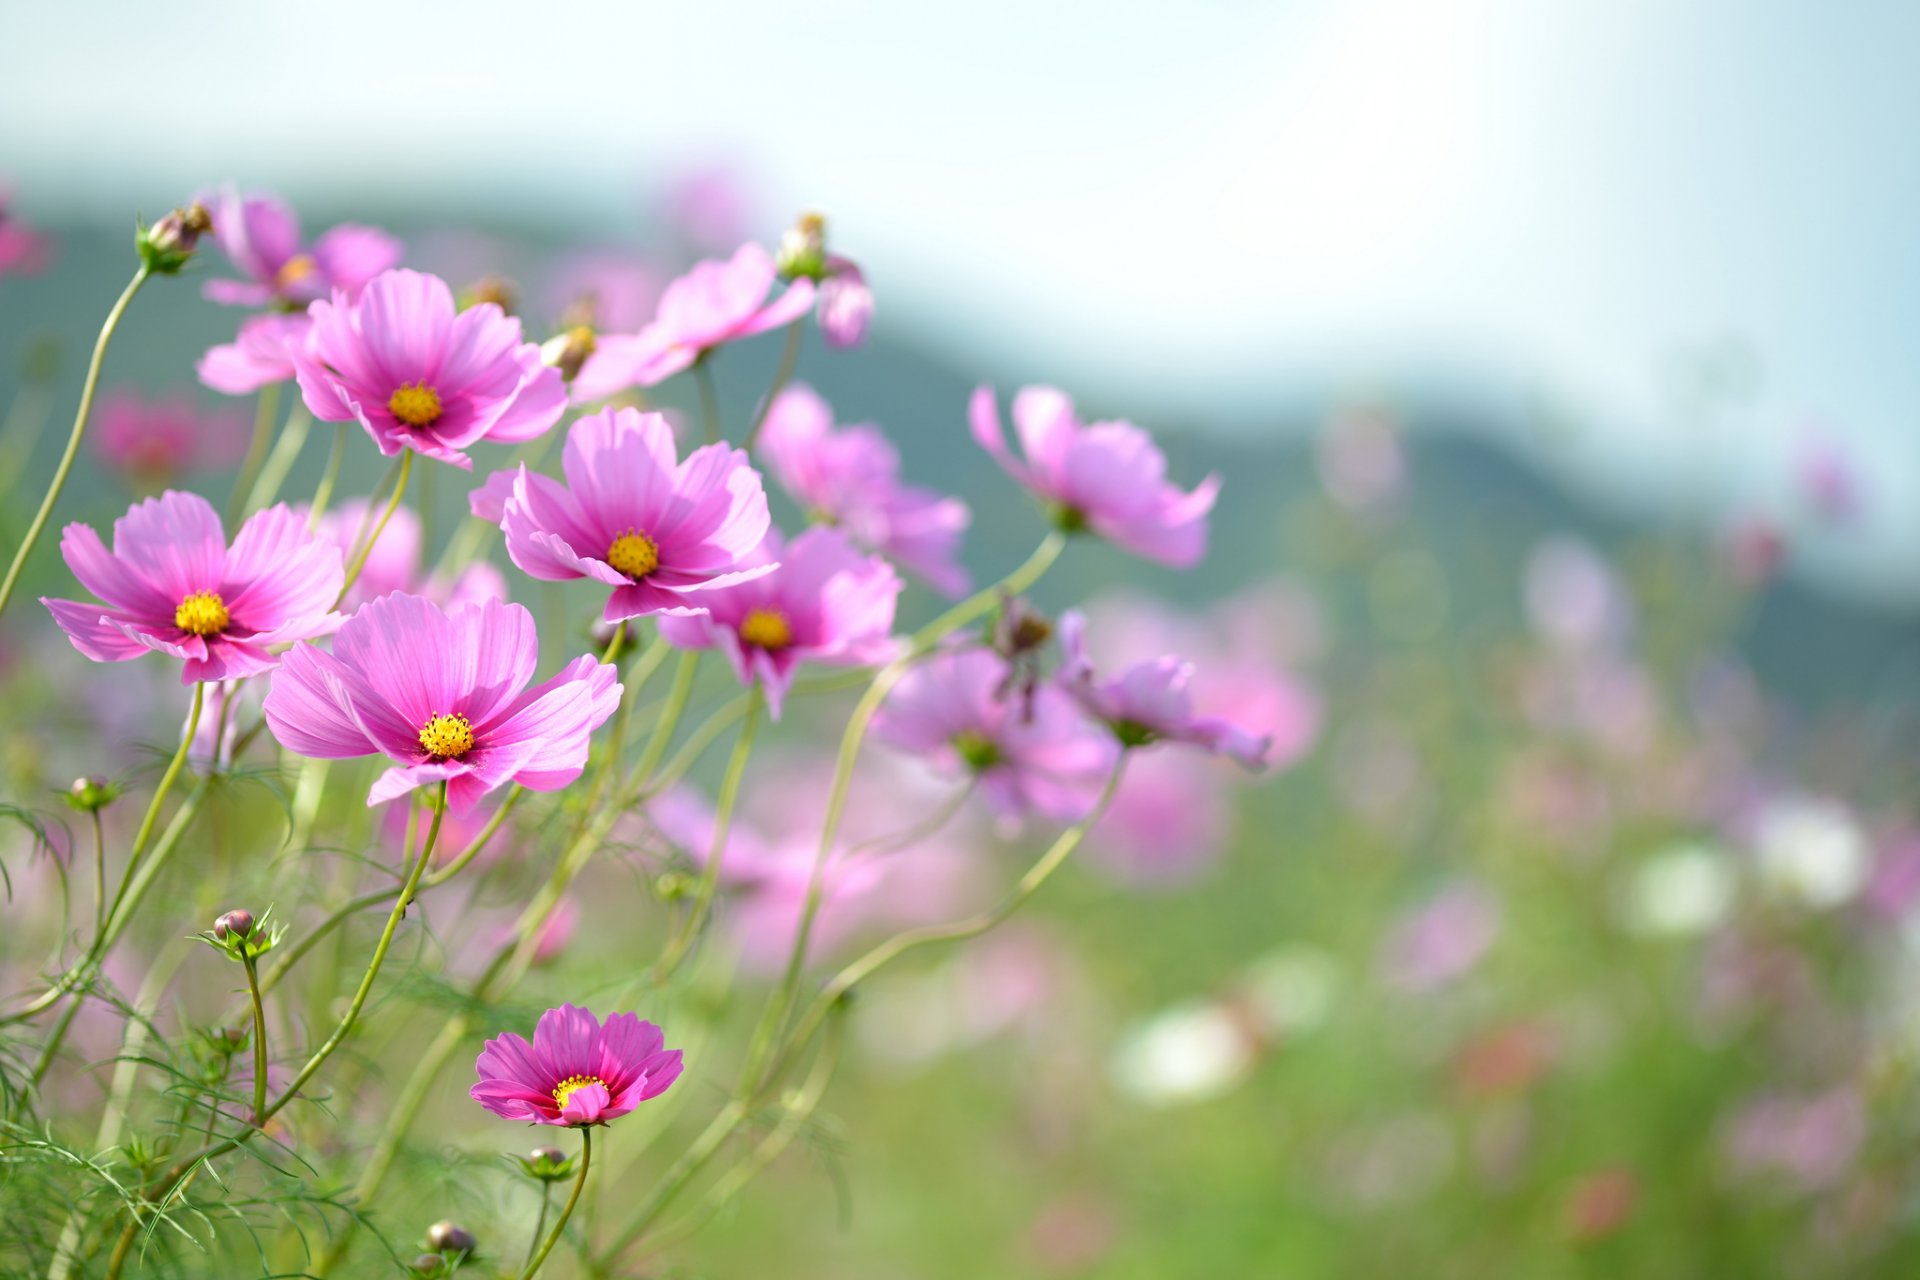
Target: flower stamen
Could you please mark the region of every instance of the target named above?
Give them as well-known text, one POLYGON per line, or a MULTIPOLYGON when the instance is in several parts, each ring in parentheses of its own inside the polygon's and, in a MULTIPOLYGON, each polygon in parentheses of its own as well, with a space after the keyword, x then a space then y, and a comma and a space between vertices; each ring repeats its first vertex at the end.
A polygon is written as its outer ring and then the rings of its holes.
POLYGON ((741 642, 767 650, 783 649, 792 643, 792 630, 782 612, 772 608, 756 607, 750 610, 739 625, 738 634, 741 642))
POLYGON ((314 274, 317 269, 317 264, 311 255, 301 253, 289 258, 279 269, 275 277, 276 286, 285 288, 301 281, 314 274))
POLYGON ((174 623, 182 632, 203 637, 223 633, 230 623, 230 614, 220 595, 211 591, 199 591, 186 595, 176 609, 174 623))
POLYGON ((445 760, 459 759, 474 747, 475 741, 471 725, 466 716, 457 714, 435 714, 419 732, 420 745, 434 758, 445 760))
POLYGON ((552 1094, 557 1106, 564 1111, 571 1096, 580 1089, 592 1085, 596 1085, 607 1089, 605 1082, 595 1076, 572 1075, 555 1085, 552 1094))
POLYGON ((441 416, 443 407, 436 388, 421 382, 403 383, 389 395, 388 409, 396 419, 410 426, 418 428, 429 426, 441 416))
POLYGON ((659 547, 646 533, 630 528, 614 539, 607 552, 606 562, 615 569, 638 581, 653 572, 659 567, 659 547))

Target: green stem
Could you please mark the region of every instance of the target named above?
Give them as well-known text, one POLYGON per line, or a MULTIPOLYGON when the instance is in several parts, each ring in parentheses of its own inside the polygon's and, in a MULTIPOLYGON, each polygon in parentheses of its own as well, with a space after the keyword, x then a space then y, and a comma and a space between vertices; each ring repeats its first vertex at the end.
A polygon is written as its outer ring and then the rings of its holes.
POLYGON ((303 400, 295 406, 282 430, 280 437, 248 496, 245 511, 249 514, 269 506, 275 501, 287 475, 303 450, 313 421, 311 414, 303 400))
POLYGON ((262 388, 257 396, 255 421, 247 450, 230 496, 227 513, 227 523, 230 529, 238 524, 246 509, 245 503, 253 488, 266 457, 274 426, 278 419, 277 410, 282 384, 275 381, 262 388))
POLYGON ((111 309, 96 341, 83 386, 81 399, 72 431, 51 483, 0 585, 0 614, 4 611, 16 587, 25 565, 51 515, 76 459, 90 415, 108 345, 125 311, 150 274, 148 267, 143 263, 111 309))
POLYGON ((341 590, 333 605, 336 609, 345 598, 362 571, 373 549, 400 503, 405 491, 411 468, 412 450, 402 450, 398 473, 392 494, 382 514, 364 543, 359 547, 344 579, 341 590))
POLYGON ((104 931, 106 919, 107 888, 103 823, 100 811, 96 806, 91 813, 94 836, 94 864, 96 873, 95 916, 95 936, 97 937, 104 931))
MULTIPOLYGON (((658 767, 690 699, 701 657, 701 650, 683 650, 668 696, 636 768, 635 785, 643 787, 658 767)), ((665 643, 656 639, 656 645, 665 643)))
POLYGON ((707 355, 703 355, 694 362, 693 371, 700 398, 705 443, 717 443, 721 438, 721 421, 717 395, 707 355))
POLYGON ((117 913, 150 838, 164 800, 184 765, 197 732, 198 725, 204 704, 206 683, 196 683, 189 716, 180 744, 158 785, 134 839, 126 872, 110 915, 117 913))
POLYGON ((531 1266, 535 1250, 544 1235, 546 1221, 551 1208, 551 1182, 542 1181, 541 1200, 534 1230, 529 1240, 527 1255, 522 1268, 531 1266))
POLYGON ((252 1116, 255 1126, 263 1125, 266 1101, 267 1073, 266 1023, 256 958, 248 953, 243 943, 243 961, 252 1005, 254 1029, 254 1079, 252 1116))
POLYGON ((741 447, 751 452, 774 402, 791 378, 796 366, 804 330, 804 317, 788 325, 785 340, 777 369, 741 447))
POLYGON ((309 532, 315 531, 329 505, 344 457, 348 438, 346 422, 336 425, 335 437, 327 465, 317 486, 310 506, 307 526, 309 532))
POLYGON ((520 1276, 520 1280, 530 1280, 537 1273, 560 1238, 579 1200, 588 1175, 591 1159, 591 1127, 582 1127, 580 1131, 583 1143, 580 1167, 570 1194, 551 1232, 520 1276))
POLYGON ((749 692, 748 709, 726 769, 717 802, 712 837, 692 910, 656 963, 653 978, 655 985, 662 985, 670 978, 689 950, 704 924, 715 896, 733 815, 759 720, 765 693, 757 681, 749 692))

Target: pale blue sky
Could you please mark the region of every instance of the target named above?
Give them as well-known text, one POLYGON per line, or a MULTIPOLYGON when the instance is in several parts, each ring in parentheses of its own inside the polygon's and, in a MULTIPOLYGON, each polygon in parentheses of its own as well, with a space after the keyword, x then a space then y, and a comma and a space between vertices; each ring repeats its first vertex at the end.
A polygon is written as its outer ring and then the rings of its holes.
POLYGON ((1920 150, 1911 141, 1920 113, 1920 6, 1890 0, 1839 7, 1795 0, 1369 0, 1352 3, 881 4, 415 4, 341 0, 323 5, 202 4, 163 19, 151 4, 0 7, 0 166, 28 211, 83 206, 117 217, 225 177, 301 195, 361 188, 419 205, 560 205, 584 225, 618 219, 646 169, 721 153, 764 178, 769 232, 789 208, 823 207, 881 284, 884 322, 939 335, 973 357, 1161 414, 1251 429, 1268 403, 1307 390, 1438 379, 1496 408, 1545 403, 1584 425, 1564 463, 1616 494, 1680 508, 1785 500, 1789 459, 1814 425, 1862 459, 1871 503, 1862 529, 1815 545, 1814 563, 1848 581, 1920 588, 1920 150), (1673 372, 1698 352, 1749 350, 1764 370, 1751 403, 1712 422, 1676 407, 1673 372))

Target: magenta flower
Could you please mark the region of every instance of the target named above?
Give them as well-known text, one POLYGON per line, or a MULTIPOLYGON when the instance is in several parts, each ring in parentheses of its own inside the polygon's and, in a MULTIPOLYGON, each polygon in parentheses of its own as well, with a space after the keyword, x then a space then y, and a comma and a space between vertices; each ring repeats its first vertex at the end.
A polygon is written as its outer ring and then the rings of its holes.
POLYGON ((1089 813, 1114 766, 1118 745, 1112 736, 1081 719, 1071 701, 1054 686, 1038 686, 1031 701, 1011 689, 1006 666, 993 653, 978 649, 939 655, 906 674, 888 697, 872 724, 876 738, 925 758, 949 775, 971 774, 991 808, 1010 818, 1036 814, 1066 822, 1089 813))
POLYGON ((562 456, 566 484, 526 469, 497 473, 469 496, 473 514, 501 524, 510 559, 532 577, 552 581, 589 578, 613 588, 603 613, 609 623, 646 614, 695 614, 705 608, 705 593, 771 572, 775 565, 751 559, 770 526, 764 490, 745 453, 724 444, 704 445, 679 462, 670 426, 662 415, 621 408, 588 415, 573 424, 562 456))
POLYGON ((682 1071, 682 1051, 665 1049, 662 1030, 632 1013, 612 1014, 603 1026, 590 1011, 566 1003, 541 1015, 532 1042, 508 1032, 487 1042, 475 1064, 479 1080, 470 1090, 470 1097, 501 1118, 570 1127, 600 1125, 626 1114, 671 1086, 682 1071))
POLYGON ((601 399, 634 386, 652 386, 685 369, 713 348, 785 325, 801 317, 813 304, 816 290, 811 280, 796 281, 770 302, 766 297, 779 276, 772 256, 758 244, 747 243, 727 261, 704 260, 665 287, 654 321, 633 335, 603 335, 573 383, 574 399, 584 402, 601 399))
POLYGON ((754 561, 777 562, 777 568, 762 576, 700 594, 706 612, 690 616, 665 616, 659 621, 661 638, 680 648, 720 648, 743 683, 760 682, 775 720, 779 718, 784 695, 800 662, 871 666, 890 660, 900 649, 891 632, 901 581, 884 561, 859 554, 838 530, 816 526, 783 547, 779 533, 771 528, 754 561))
POLYGON ((337 290, 353 297, 370 280, 399 263, 402 251, 398 240, 375 228, 343 223, 324 233, 309 247, 302 244, 298 220, 290 208, 275 197, 263 195, 242 196, 230 186, 220 192, 203 194, 199 199, 212 213, 215 239, 245 280, 210 280, 203 286, 203 296, 218 303, 259 307, 276 303, 296 310, 337 290))
POLYGON ((80 583, 106 603, 102 605, 42 598, 77 650, 96 662, 126 661, 154 650, 183 660, 182 683, 216 681, 254 674, 277 665, 273 647, 329 633, 342 623, 332 606, 345 576, 341 555, 330 542, 307 533, 303 520, 281 504, 249 518, 228 548, 219 515, 198 495, 169 491, 133 506, 114 526, 114 549, 110 554, 92 528, 77 522, 66 527, 61 553, 80 583))
POLYGON ((829 347, 843 349, 856 347, 864 341, 869 327, 874 306, 873 294, 858 266, 850 260, 836 255, 828 255, 825 260, 825 272, 818 286, 819 302, 816 316, 823 339, 829 347))
POLYGON ((1061 636, 1065 659, 1057 677, 1060 686, 1093 718, 1105 724, 1122 744, 1130 748, 1165 741, 1181 742, 1226 755, 1251 770, 1260 768, 1272 736, 1256 736, 1226 718, 1196 715, 1190 690, 1193 677, 1193 665, 1171 655, 1133 663, 1114 677, 1098 678, 1086 653, 1084 616, 1076 610, 1062 616, 1061 636))
POLYGON ((203 385, 227 395, 250 395, 268 385, 292 379, 296 374, 295 353, 303 347, 311 327, 311 318, 303 313, 266 313, 242 321, 234 342, 210 347, 195 364, 196 373, 203 385))
POLYGON ((622 693, 616 668, 583 654, 546 682, 528 690, 537 660, 536 627, 526 608, 496 601, 457 605, 445 611, 420 596, 393 594, 365 605, 338 631, 331 654, 304 644, 286 655, 263 703, 268 725, 284 748, 312 758, 348 758, 382 753, 395 762, 372 786, 367 803, 380 804, 420 786, 446 780, 450 809, 467 813, 485 793, 509 781, 541 792, 561 789, 578 777, 587 761, 589 735, 616 709, 622 693))
POLYGON ((1009 474, 1046 503, 1057 526, 1072 533, 1088 528, 1136 555, 1175 567, 1190 567, 1205 556, 1208 516, 1217 495, 1219 477, 1211 475, 1187 493, 1166 482, 1166 460, 1147 433, 1127 421, 1080 423, 1066 394, 1049 387, 1024 387, 1014 398, 1012 414, 1025 457, 1024 463, 1009 453, 992 389, 976 389, 969 408, 973 436, 1009 474))
POLYGON ((809 387, 798 383, 783 390, 771 404, 761 428, 760 449, 777 481, 811 517, 838 525, 859 545, 888 557, 951 597, 963 594, 971 583, 958 561, 959 544, 972 516, 965 502, 900 482, 898 453, 877 426, 866 424, 835 428, 830 406, 809 387))
POLYGON ((8 193, 0 188, 0 276, 11 274, 30 275, 42 273, 51 263, 53 255, 53 241, 50 237, 25 225, 8 208, 8 193))
POLYGON ((245 449, 248 425, 243 416, 226 409, 207 412, 192 394, 171 394, 149 400, 130 388, 118 388, 102 397, 96 413, 92 444, 100 459, 141 487, 160 487, 185 469, 222 467, 237 461, 245 449))
POLYGON ((538 345, 522 341, 520 323, 487 302, 457 313, 451 288, 440 278, 400 268, 375 277, 355 300, 342 291, 311 305, 312 328, 305 347, 293 353, 303 398, 316 417, 328 422, 359 421, 387 457, 408 449, 471 470, 464 448, 482 440, 511 444, 535 438, 554 425, 566 408, 566 387, 557 371, 541 363, 538 345))

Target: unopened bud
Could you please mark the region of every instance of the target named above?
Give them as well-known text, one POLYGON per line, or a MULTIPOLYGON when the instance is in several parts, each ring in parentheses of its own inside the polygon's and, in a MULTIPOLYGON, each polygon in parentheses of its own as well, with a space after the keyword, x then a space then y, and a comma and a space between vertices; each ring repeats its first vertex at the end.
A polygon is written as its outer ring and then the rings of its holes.
POLYGON ((816 212, 802 215, 782 236, 776 256, 777 270, 786 279, 804 278, 818 281, 826 273, 826 225, 824 217, 816 212))
POLYGON ((425 1277, 437 1277, 445 1274, 446 1266, 445 1260, 439 1253, 424 1253, 419 1255, 409 1264, 409 1268, 415 1275, 425 1277))
POLYGON ((119 795, 119 788, 106 780, 97 778, 82 777, 75 780, 68 789, 65 799, 69 806, 79 812, 96 812, 110 804, 119 795))
POLYGON ((559 371, 564 380, 571 382, 597 347, 595 331, 588 325, 576 325, 550 339, 541 346, 540 353, 543 362, 559 371))
POLYGON ((193 256, 200 237, 213 229, 212 218, 206 208, 197 201, 183 209, 177 209, 150 226, 140 228, 136 235, 136 245, 143 261, 150 271, 160 274, 177 274, 193 256))
POLYGON ((653 886, 656 897, 662 902, 671 902, 685 896, 692 887, 692 883, 687 876, 675 871, 667 871, 656 877, 653 886))
POLYGON ((459 1255, 472 1253, 477 1247, 477 1240, 473 1234, 449 1220, 443 1220, 432 1225, 427 1232, 427 1240, 430 1247, 443 1255, 459 1255))
POLYGON ((518 1164, 529 1177, 544 1182, 554 1182, 566 1179, 572 1175, 574 1161, 563 1151, 554 1147, 542 1147, 534 1150, 525 1157, 519 1159, 518 1164))
POLYGON ((214 936, 224 942, 230 935, 245 940, 253 931, 255 922, 252 913, 243 909, 236 909, 220 916, 213 925, 214 936))

